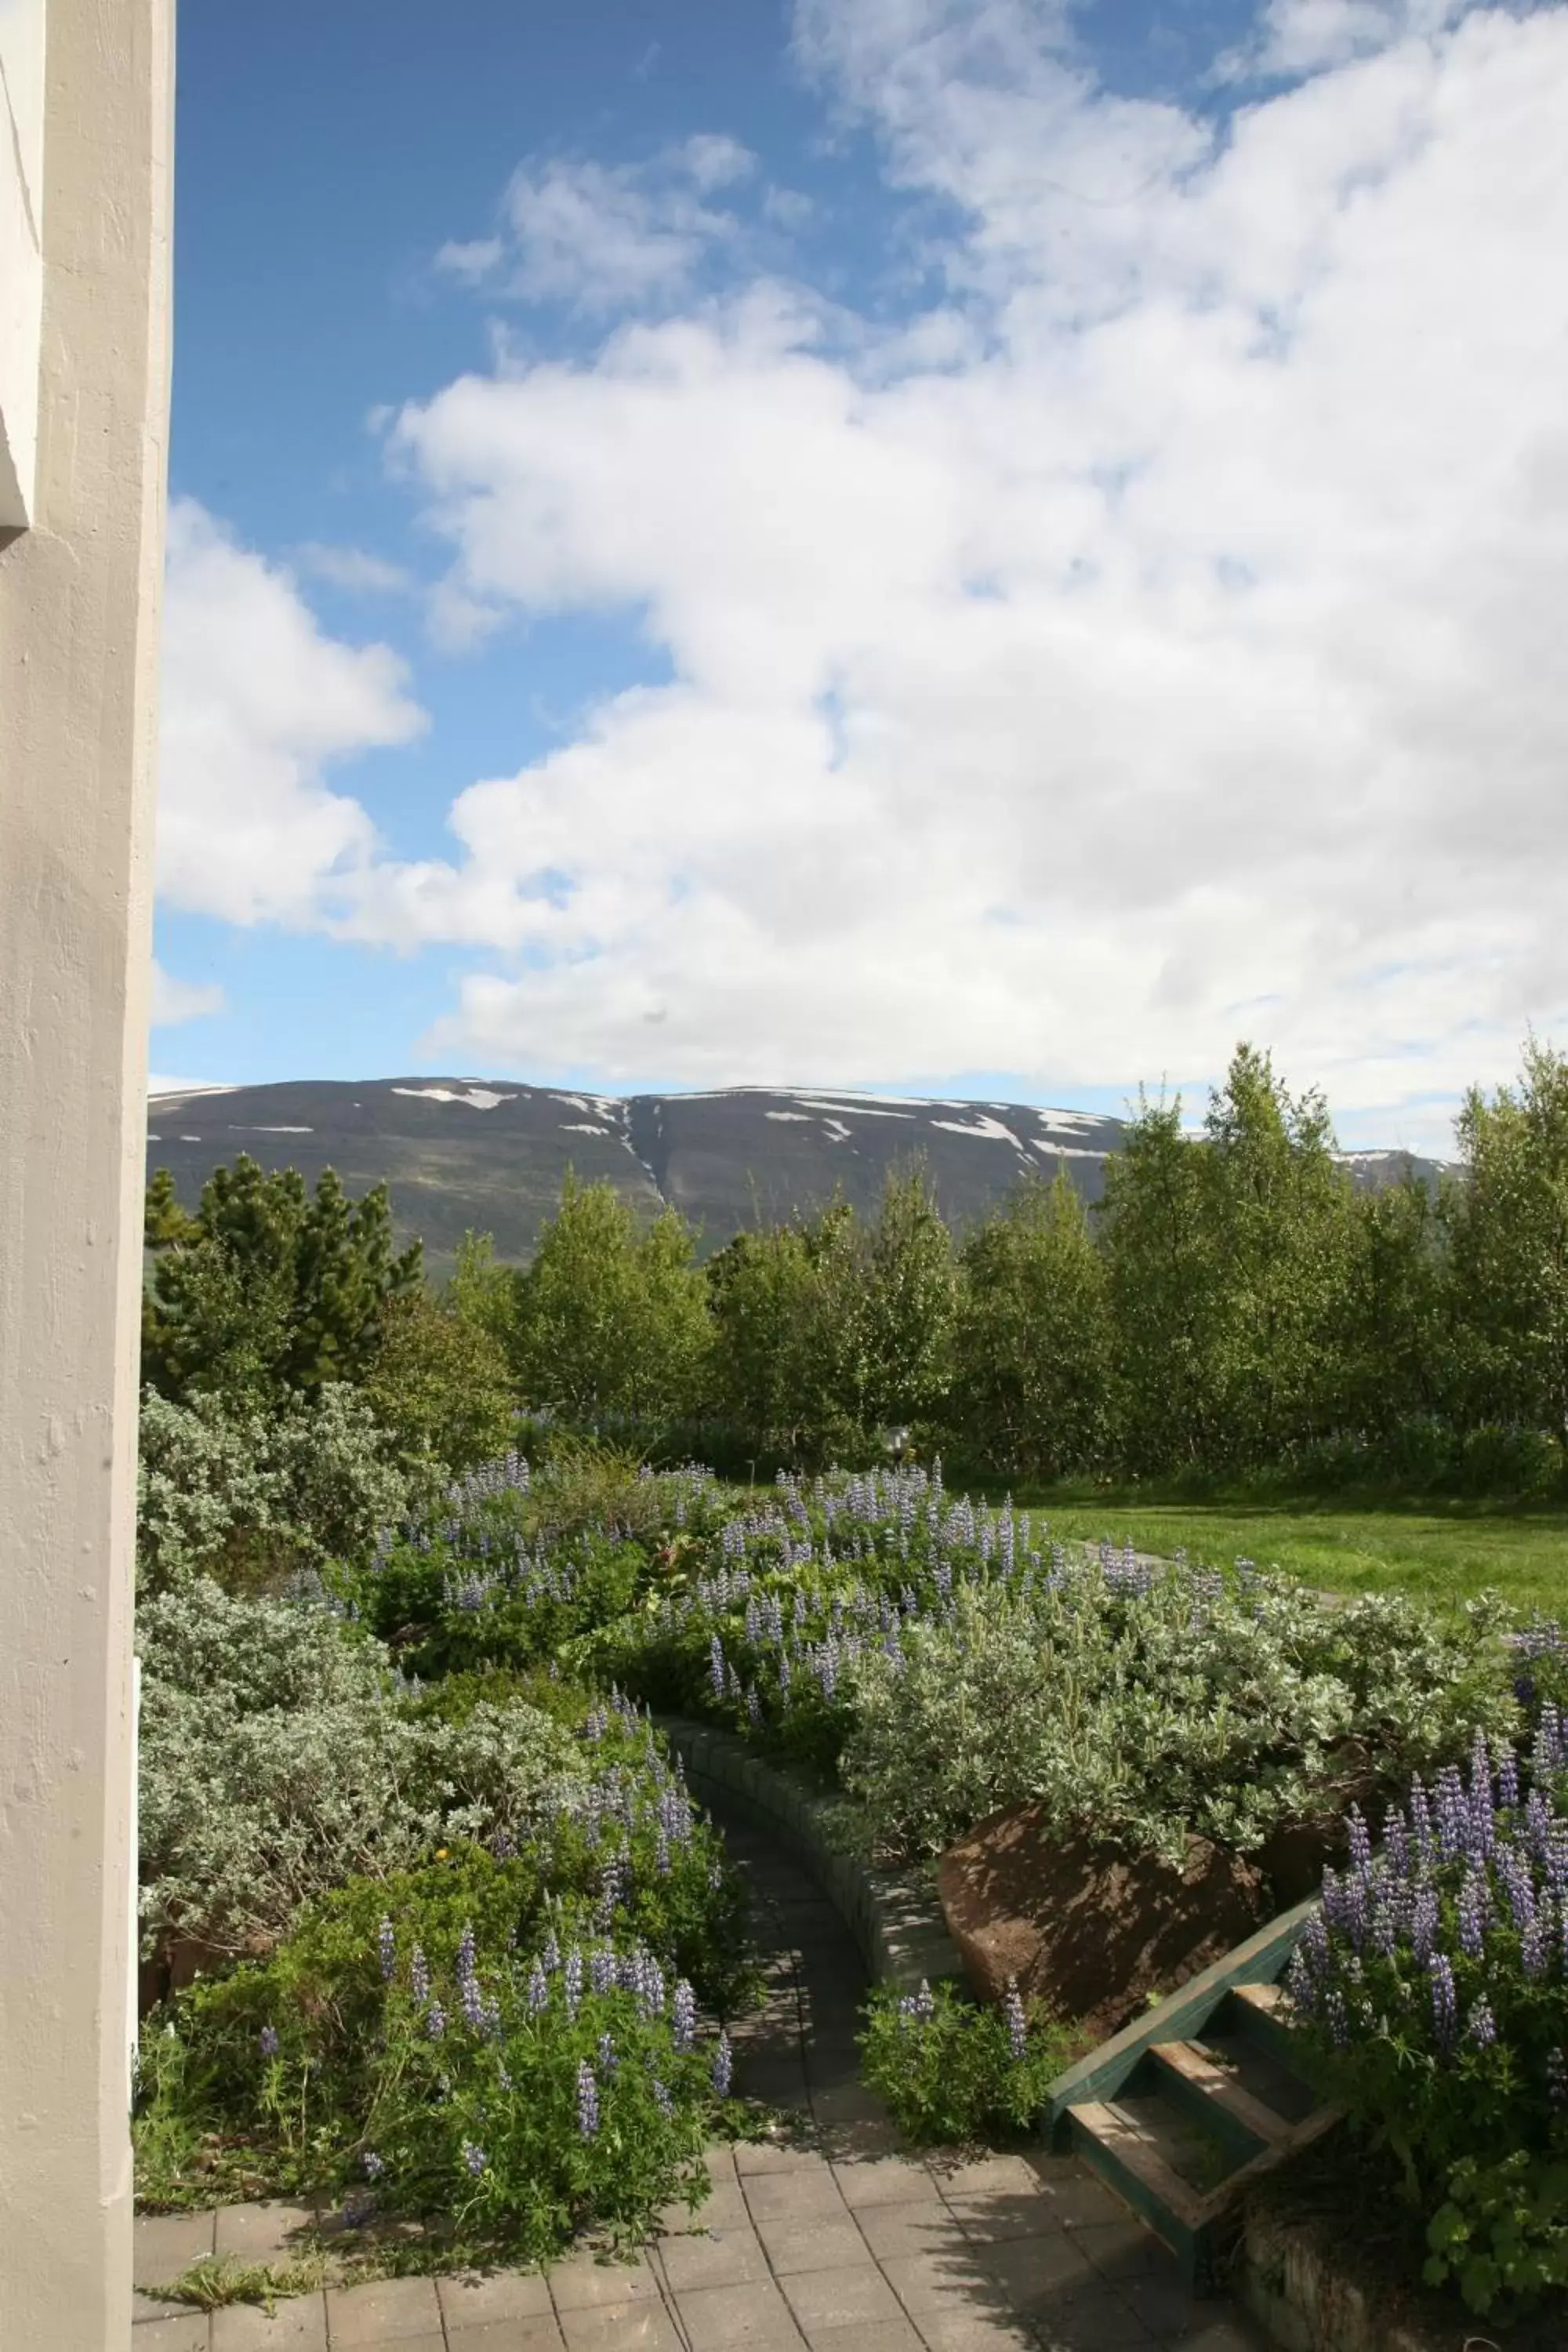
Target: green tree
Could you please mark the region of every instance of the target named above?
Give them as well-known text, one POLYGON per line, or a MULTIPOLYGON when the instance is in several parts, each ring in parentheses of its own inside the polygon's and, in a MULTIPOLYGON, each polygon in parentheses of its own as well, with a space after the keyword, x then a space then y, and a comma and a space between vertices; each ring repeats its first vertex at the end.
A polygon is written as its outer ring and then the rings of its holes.
POLYGON ((512 1441, 518 1415, 518 1399, 505 1347, 484 1322, 447 1298, 438 1301, 421 1291, 390 1302, 384 1319, 383 1341, 363 1387, 369 1405, 403 1455, 441 1464, 449 1471, 461 1472, 502 1454, 512 1441))
POLYGON ((1490 1420, 1525 1423, 1568 1436, 1568 1059, 1531 1038, 1526 1044, 1520 1079, 1489 1099, 1479 1087, 1468 1093, 1457 1125, 1464 1177, 1445 1200, 1445 1222, 1450 1243, 1464 1409, 1471 1423, 1490 1420))
POLYGON ((706 1283, 694 1263, 694 1236, 685 1219, 669 1208, 646 1225, 606 1181, 583 1186, 568 1173, 556 1215, 542 1227, 531 1264, 515 1276, 510 1342, 513 1372, 525 1400, 582 1423, 616 1416, 643 1421, 679 1420, 694 1412, 703 1391, 710 1339, 706 1283))
POLYGON ((1163 1472, 1209 1461, 1221 1430, 1223 1390, 1220 1342, 1223 1323, 1222 1277, 1212 1205, 1212 1157, 1202 1144, 1183 1133, 1180 1097, 1154 1102, 1142 1094, 1121 1148, 1106 1161, 1104 1195, 1097 1209, 1104 1244, 1108 1297, 1115 1339, 1116 1414, 1126 1467, 1137 1473, 1163 1472))
POLYGON ((149 1189, 146 1241, 153 1265, 143 1307, 143 1377, 172 1399, 215 1391, 265 1401, 289 1391, 312 1395, 325 1383, 361 1379, 380 1347, 388 1304, 419 1288, 421 1244, 394 1253, 388 1189, 382 1183, 351 1204, 334 1171, 323 1171, 311 1197, 296 1170, 270 1173, 242 1154, 233 1166, 215 1169, 194 1217, 178 1211, 171 1184, 158 1181, 149 1189))
POLYGON ((855 1417, 875 1426, 931 1423, 942 1413, 952 1385, 953 1330, 957 1302, 957 1273, 952 1237, 922 1168, 889 1171, 877 1219, 866 1242, 864 1376, 855 1417))
POLYGON ((966 1241, 962 1254, 963 1286, 954 1342, 952 1416, 955 1433, 973 1459, 995 1471, 1048 1480, 1101 1466, 1111 1441, 1110 1408, 1113 1347, 1106 1265, 1094 1243, 1081 1198, 1063 1171, 1050 1184, 1034 1175, 966 1241))
POLYGON ((1350 1266, 1343 1310, 1344 1428, 1357 1434, 1385 1440, 1403 1424, 1434 1419, 1453 1406, 1452 1288, 1440 1201, 1428 1183, 1409 1171, 1399 1182, 1354 1195, 1350 1266))
POLYGON ((867 1423, 873 1384, 868 1244, 865 1230, 848 1203, 837 1197, 815 1216, 738 1235, 710 1263, 708 1274, 715 1335, 712 1398, 716 1410, 762 1454, 816 1464, 864 1452, 874 1443, 867 1423))
POLYGON ((1315 1090, 1292 1098, 1276 1076, 1268 1056, 1243 1043, 1233 1055, 1224 1087, 1213 1094, 1205 1129, 1209 1165, 1203 1196, 1212 1225, 1207 1250, 1217 1308, 1215 1330, 1220 1422, 1214 1436, 1214 1460, 1259 1463, 1276 1459, 1295 1444, 1324 1434, 1343 1419, 1347 1371, 1343 1326, 1353 1257, 1352 1187, 1337 1156, 1326 1105, 1315 1090))

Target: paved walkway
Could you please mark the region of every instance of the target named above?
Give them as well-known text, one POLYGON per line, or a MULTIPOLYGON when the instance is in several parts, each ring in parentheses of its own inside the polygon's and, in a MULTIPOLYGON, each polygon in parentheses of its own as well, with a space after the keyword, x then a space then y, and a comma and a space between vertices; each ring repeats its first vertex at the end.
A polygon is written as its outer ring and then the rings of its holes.
MULTIPOLYGON (((898 2155, 887 2118, 858 2081, 854 2035, 864 1970, 837 1914, 789 1862, 743 1827, 729 1826, 730 1846, 753 1882, 768 1992, 763 2009, 738 2029, 736 2085, 800 2116, 797 2139, 710 2151, 713 2194, 694 2218, 680 2206, 665 2214, 666 2232, 629 2264, 574 2254, 543 2273, 499 2273, 480 2279, 402 2279, 281 2303, 273 2321, 253 2306, 229 2306, 208 2317, 144 2305, 133 2332, 133 2352, 241 2352, 277 2346, 310 2352, 383 2346, 410 2352, 1259 2352, 1260 2339, 1227 2304, 1192 2302, 1164 2251, 1075 2159, 1036 2154, 948 2162, 898 2155)), ((275 2259, 308 2213, 255 2205, 137 2222, 137 2277, 166 2279, 204 2251, 275 2259)))

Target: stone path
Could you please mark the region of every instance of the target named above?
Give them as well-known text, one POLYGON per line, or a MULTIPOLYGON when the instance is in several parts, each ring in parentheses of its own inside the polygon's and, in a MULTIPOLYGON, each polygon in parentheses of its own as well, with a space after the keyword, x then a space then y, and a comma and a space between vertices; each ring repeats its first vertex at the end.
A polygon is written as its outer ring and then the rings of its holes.
MULTIPOLYGON (((275 2320, 252 2306, 228 2306, 209 2317, 143 2304, 132 2334, 132 2352, 242 2352, 277 2346, 310 2352, 385 2346, 408 2352, 1260 2352, 1260 2338, 1228 2304, 1192 2301, 1164 2251, 1075 2159, 1036 2153, 952 2162, 897 2155, 887 2118, 858 2083, 854 2035, 864 1970, 837 1913, 791 1863, 742 1825, 726 1823, 731 1851, 752 1880, 767 1986, 764 2007, 736 2032, 736 2085, 800 2117, 797 2138, 710 2151, 713 2194, 694 2218, 679 2206, 664 2216, 666 2232, 629 2264, 574 2254, 541 2273, 392 2281, 280 2303, 275 2320)), ((166 2279, 204 2251, 275 2260, 308 2213, 251 2205, 137 2221, 137 2277, 166 2279)))

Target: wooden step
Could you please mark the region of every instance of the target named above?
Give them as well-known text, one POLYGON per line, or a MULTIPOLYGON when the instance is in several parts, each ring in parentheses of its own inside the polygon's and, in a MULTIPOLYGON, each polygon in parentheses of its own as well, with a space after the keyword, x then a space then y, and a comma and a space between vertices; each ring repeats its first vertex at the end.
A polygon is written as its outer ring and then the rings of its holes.
POLYGON ((1202 2116, 1209 2130, 1244 2164, 1264 2148, 1282 2147, 1289 2137, 1289 2120, 1251 2094, 1214 2053, 1196 2041, 1177 2040, 1153 2044, 1149 2054, 1163 2074, 1161 2087, 1166 2095, 1202 2116))
POLYGON ((1277 2062, 1299 2069, 1300 2049, 1291 2021, 1291 2009, 1282 1986, 1275 1982, 1247 1982, 1232 1984, 1225 2011, 1229 2021, 1277 2062))
POLYGON ((1180 2175, 1160 2151, 1148 2133, 1134 2118, 1111 2103, 1085 2102, 1068 2110, 1075 2146, 1173 2252, 1188 2261, 1210 2216, 1208 2196, 1180 2175))

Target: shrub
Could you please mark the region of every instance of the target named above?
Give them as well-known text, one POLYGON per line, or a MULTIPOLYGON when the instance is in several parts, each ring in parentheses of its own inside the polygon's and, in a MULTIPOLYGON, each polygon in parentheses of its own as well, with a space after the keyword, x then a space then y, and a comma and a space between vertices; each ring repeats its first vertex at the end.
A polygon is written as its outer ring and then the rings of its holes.
POLYGON ((928 2144, 960 2144, 1028 2132, 1037 2126, 1051 2083, 1071 2056, 1071 2038, 1039 2004, 1025 2005, 1014 1990, 1001 2007, 975 2007, 944 1983, 934 1992, 923 1981, 917 1994, 901 1996, 884 1985, 872 1995, 865 2031, 860 2037, 865 2081, 886 2103, 900 2128, 910 2139, 928 2144))
POLYGON ((447 1838, 522 1836, 547 1801, 589 1776, 570 1729, 526 1705, 475 1706, 459 1724, 417 1717, 395 1698, 387 1653, 377 1642, 349 1634, 325 1610, 283 1601, 234 1599, 208 1582, 153 1601, 139 1613, 143 1680, 140 1806, 142 1937, 149 1958, 164 1950, 176 1934, 215 1956, 252 1951, 285 1932, 306 1900, 359 1872, 377 1877, 409 1867, 447 1838))
POLYGON ((1496 1611, 1479 1603, 1455 1627, 1397 1598, 1372 1598, 1333 1613, 1290 1580, 1146 1564, 1112 1551, 1068 1557, 1029 1516, 953 1502, 921 1471, 815 1482, 782 1481, 772 1510, 734 1515, 717 1541, 705 1538, 669 1591, 580 1644, 583 1657, 652 1704, 700 1712, 832 1770, 863 1804, 878 1843, 900 1856, 937 1851, 991 1810, 1040 1799, 1064 1833, 1082 1829, 1177 1855, 1193 1832, 1251 1851, 1286 1821, 1331 1819, 1365 1785, 1394 1790, 1412 1771, 1461 1753, 1475 1721, 1507 1733, 1518 1717, 1494 1641, 1496 1611))
POLYGON ((205 1394, 176 1405, 150 1390, 144 1395, 141 1420, 138 1527, 138 1584, 151 1596, 206 1575, 238 1591, 278 1588, 302 1570, 320 1570, 329 1559, 368 1556, 379 1527, 403 1517, 426 1489, 391 1460, 389 1441, 362 1394, 342 1383, 322 1387, 312 1401, 296 1395, 266 1409, 205 1394))
POLYGON ((1568 2159, 1568 1740, 1556 1706, 1544 1706, 1528 1773, 1522 1775, 1512 1752, 1477 1734, 1468 1780, 1451 1765, 1439 1771, 1430 1795, 1416 1780, 1406 1807, 1391 1809, 1378 1855, 1358 1812, 1352 1815, 1349 1868, 1325 1875, 1323 1912, 1310 1922, 1293 1959, 1288 1984, 1324 2074, 1369 2149, 1393 2161, 1402 2196, 1427 2221, 1431 2282, 1453 2279, 1473 2310, 1568 2283, 1568 2224, 1553 2194, 1568 2159))
POLYGON ((646 2233, 658 2209, 680 2194, 694 2207, 708 2189, 700 2151, 728 2093, 728 2044, 697 2040, 695 1988, 671 1979, 679 1947, 641 1934, 626 1905, 573 1885, 546 1840, 504 1860, 473 1848, 373 1886, 360 1881, 313 1906, 271 1958, 180 1995, 162 2032, 145 2035, 136 2131, 145 2193, 169 2200, 212 2193, 212 2179, 194 2187, 197 2148, 213 2151, 224 2188, 300 2194, 369 2189, 383 2215, 447 2220, 446 2259, 477 2252, 541 2262, 590 2224, 634 2236, 646 2233))

